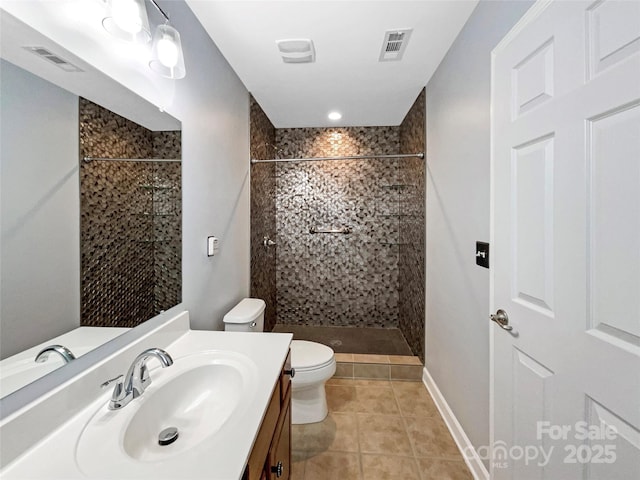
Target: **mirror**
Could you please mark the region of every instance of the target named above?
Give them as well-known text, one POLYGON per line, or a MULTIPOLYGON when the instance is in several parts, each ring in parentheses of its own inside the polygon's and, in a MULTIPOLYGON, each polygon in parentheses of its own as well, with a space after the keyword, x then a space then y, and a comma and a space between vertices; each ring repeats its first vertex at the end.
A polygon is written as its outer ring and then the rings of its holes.
POLYGON ((78 357, 181 302, 181 146, 180 123, 3 10, 0 19, 0 121, 2 125, 0 147, 0 262, 0 396, 5 396, 65 364, 62 356, 53 353, 40 365, 33 360, 44 345, 64 344, 78 357))

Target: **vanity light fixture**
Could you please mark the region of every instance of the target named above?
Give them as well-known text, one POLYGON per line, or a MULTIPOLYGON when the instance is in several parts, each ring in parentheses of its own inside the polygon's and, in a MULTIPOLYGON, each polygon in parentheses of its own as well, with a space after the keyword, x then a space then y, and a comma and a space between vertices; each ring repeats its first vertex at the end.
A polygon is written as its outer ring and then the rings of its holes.
MULTIPOLYGON (((107 5, 107 13, 102 23, 104 28, 113 36, 123 40, 142 43, 148 43, 151 38, 145 0, 105 0, 107 5)), ((169 17, 162 9, 155 0, 148 0, 165 19, 165 23, 158 26, 153 37, 152 57, 148 65, 155 72, 167 78, 174 79, 180 79, 185 77, 186 73, 184 58, 179 32, 170 23, 169 17)))
POLYGON ((328 118, 335 121, 339 120, 342 118, 342 114, 341 113, 336 111, 333 111, 328 114, 328 118))
POLYGON ((105 16, 102 22, 104 29, 113 36, 119 39, 132 42, 148 43, 151 39, 148 17, 144 0, 106 0, 107 7, 105 16))
POLYGON ((152 51, 152 58, 148 66, 157 73, 165 77, 173 79, 180 79, 184 77, 186 73, 183 54, 179 32, 169 24, 166 23, 157 27, 154 37, 152 51))
POLYGON ((160 7, 155 0, 149 0, 157 10, 165 19, 165 23, 158 26, 154 35, 152 51, 152 58, 148 66, 155 72, 167 78, 174 79, 180 79, 185 77, 186 73, 184 58, 179 32, 170 23, 169 17, 160 7))

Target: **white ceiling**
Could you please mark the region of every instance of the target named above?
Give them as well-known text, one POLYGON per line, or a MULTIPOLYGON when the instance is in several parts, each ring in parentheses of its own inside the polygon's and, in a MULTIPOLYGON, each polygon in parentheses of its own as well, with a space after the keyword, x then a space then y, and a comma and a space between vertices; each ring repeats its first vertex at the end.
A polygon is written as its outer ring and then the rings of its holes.
POLYGON ((364 126, 400 124, 420 91, 427 83, 476 5, 478 0, 340 1, 251 1, 185 0, 236 72, 276 127, 364 126), (314 41, 317 62, 309 64, 287 64, 282 61, 276 46, 276 39, 310 38, 314 41), (397 62, 378 62, 385 30, 414 28, 402 60, 397 62), (326 114, 333 110, 339 110, 344 116, 338 121, 329 121, 326 114))

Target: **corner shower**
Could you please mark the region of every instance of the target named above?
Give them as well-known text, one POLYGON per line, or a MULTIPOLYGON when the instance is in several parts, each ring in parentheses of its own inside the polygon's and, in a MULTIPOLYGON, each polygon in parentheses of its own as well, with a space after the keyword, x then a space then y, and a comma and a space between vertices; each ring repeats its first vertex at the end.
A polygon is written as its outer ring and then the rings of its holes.
POLYGON ((422 92, 400 126, 321 128, 274 128, 255 100, 251 98, 251 224, 252 252, 251 295, 267 301, 266 330, 293 332, 295 337, 327 344, 337 352, 391 355, 414 355, 424 359, 424 94, 422 92), (264 237, 275 240, 276 245, 265 246, 264 237))

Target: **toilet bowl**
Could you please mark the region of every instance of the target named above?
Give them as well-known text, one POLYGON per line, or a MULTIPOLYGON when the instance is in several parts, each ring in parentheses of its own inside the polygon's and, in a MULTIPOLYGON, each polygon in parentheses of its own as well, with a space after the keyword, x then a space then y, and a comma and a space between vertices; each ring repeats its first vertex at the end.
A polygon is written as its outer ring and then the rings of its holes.
POLYGON ((315 423, 324 420, 328 412, 325 389, 325 384, 334 374, 336 370, 336 364, 333 350, 327 346, 313 342, 294 339, 291 343, 291 356, 292 366, 295 370, 295 374, 292 380, 292 424, 299 424, 315 423))
MULTIPOLYGON (((314 342, 299 340, 292 340, 291 345, 291 357, 292 367, 295 373, 292 377, 292 396, 291 415, 293 424, 303 424, 320 422, 326 417, 328 412, 325 389, 325 382, 335 374, 336 364, 333 351, 330 347, 314 342)), ((266 305, 262 299, 245 298, 223 317, 226 331, 245 332, 262 332, 264 325, 264 312, 266 305)))

